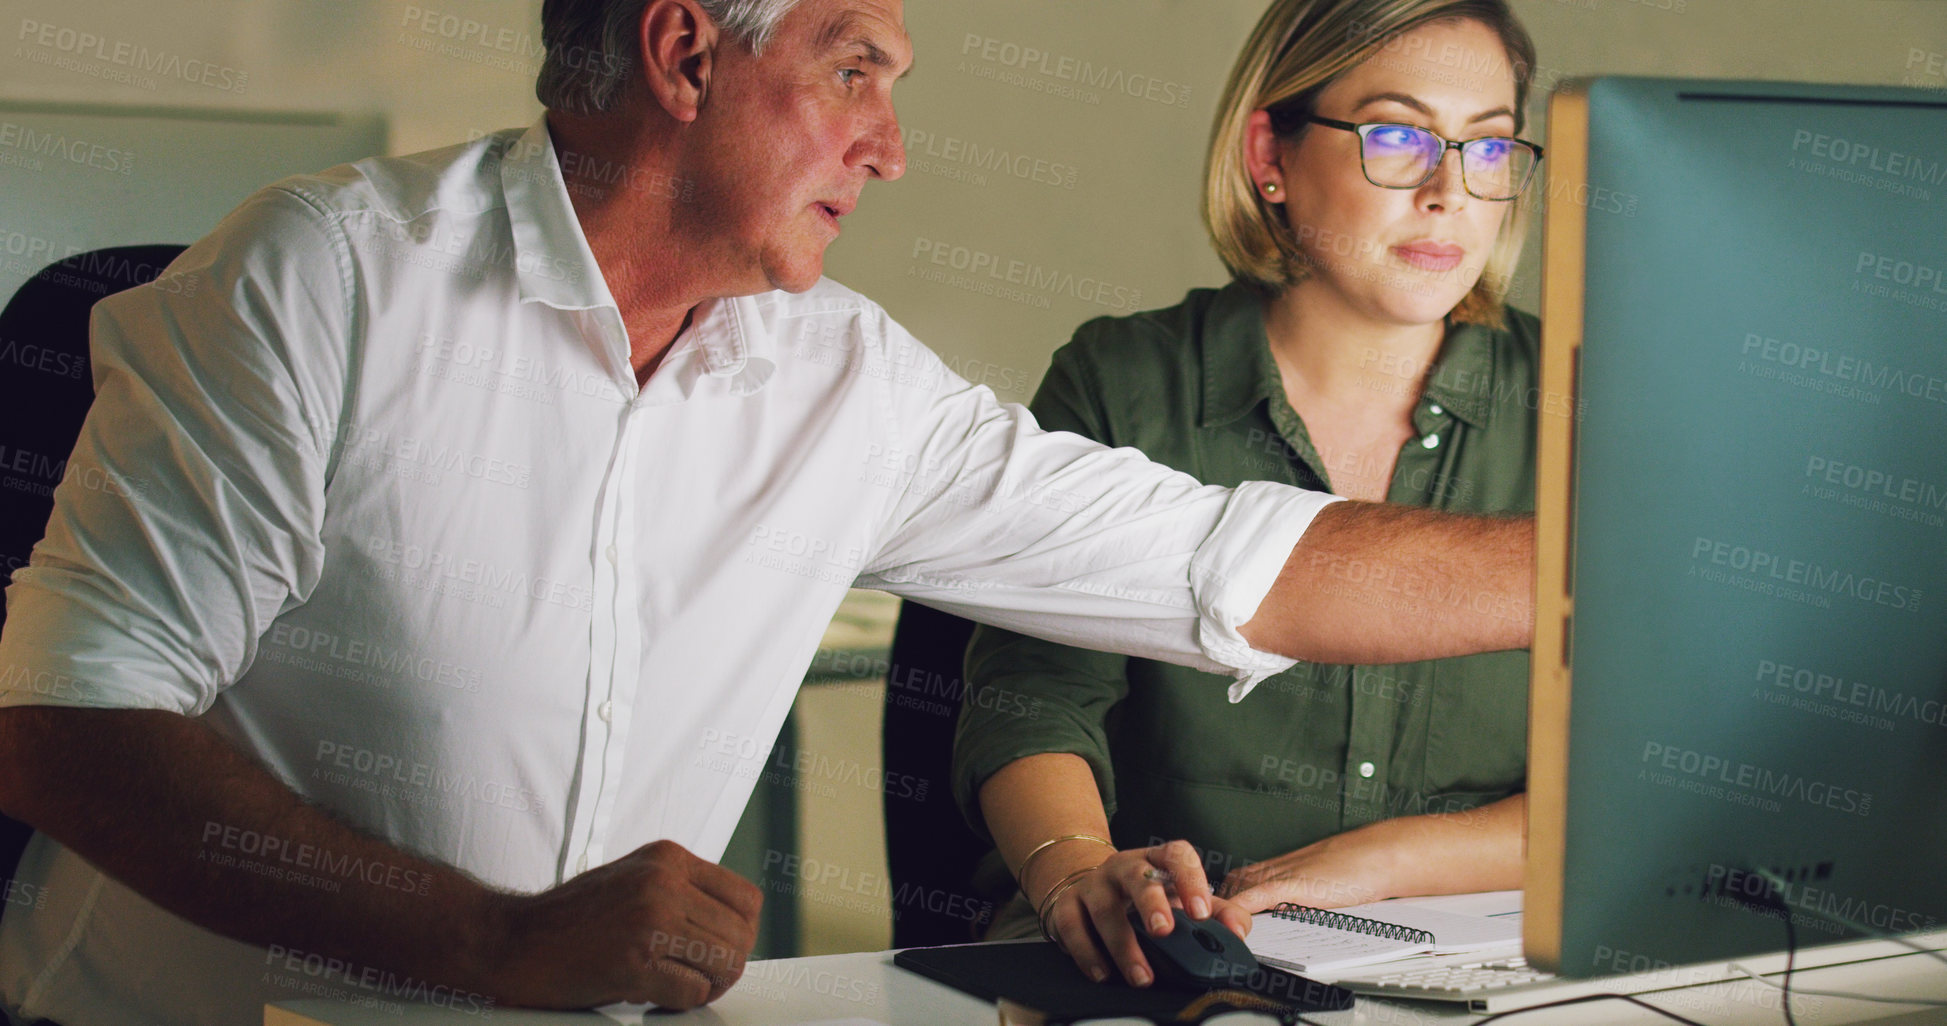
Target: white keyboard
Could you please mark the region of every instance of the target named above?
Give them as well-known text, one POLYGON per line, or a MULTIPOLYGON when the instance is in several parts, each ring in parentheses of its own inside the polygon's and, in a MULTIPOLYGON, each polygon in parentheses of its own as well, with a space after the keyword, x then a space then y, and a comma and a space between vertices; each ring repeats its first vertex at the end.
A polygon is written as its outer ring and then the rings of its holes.
POLYGON ((1413 959, 1367 969, 1372 975, 1348 976, 1330 982, 1358 993, 1385 998, 1465 1003, 1470 1011, 1491 1013, 1512 1010, 1597 993, 1637 993, 1727 978, 1730 974, 1711 974, 1679 980, 1663 974, 1570 980, 1531 966, 1520 956, 1469 960, 1464 956, 1413 959))
POLYGON ((1449 994, 1503 987, 1555 979, 1555 974, 1529 967, 1525 959, 1519 957, 1488 962, 1464 964, 1441 968, 1427 968, 1410 972, 1392 973, 1374 978, 1374 984, 1405 990, 1419 990, 1449 994))
MULTIPOLYGON (((1533 989, 1532 984, 1557 982, 1555 974, 1530 967, 1522 956, 1482 961, 1444 961, 1409 968, 1398 965, 1375 967, 1386 971, 1366 977, 1338 979, 1335 984, 1358 992, 1404 999, 1471 1002, 1486 998, 1491 991, 1497 996, 1509 993, 1509 988, 1533 989)), ((1474 1010, 1488 1011, 1484 1006, 1474 1010)))
MULTIPOLYGON (((1531 967, 1515 948, 1467 955, 1424 956, 1348 970, 1348 975, 1322 978, 1326 982, 1372 997, 1465 1003, 1469 1011, 1492 1013, 1519 1009, 1594 994, 1643 994, 1727 981, 1745 981, 1745 973, 1728 962, 1668 966, 1645 974, 1571 979, 1531 967)), ((1864 940, 1800 949, 1795 960, 1799 971, 1907 955, 1910 949, 1891 940, 1864 940)), ((1766 953, 1739 959, 1742 966, 1776 980, 1786 962, 1784 953, 1766 953)), ((1915 935, 1913 940, 1932 950, 1947 950, 1947 931, 1915 935)), ((1744 985, 1756 988, 1764 985, 1747 981, 1744 985)))

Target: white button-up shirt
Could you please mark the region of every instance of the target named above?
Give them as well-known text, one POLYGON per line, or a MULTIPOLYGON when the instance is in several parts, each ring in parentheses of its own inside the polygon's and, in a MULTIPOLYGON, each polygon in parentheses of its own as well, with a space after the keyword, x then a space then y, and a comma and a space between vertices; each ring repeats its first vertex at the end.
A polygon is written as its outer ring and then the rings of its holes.
MULTIPOLYGON (((827 623, 850 586, 881 588, 1016 631, 1233 674, 1233 698, 1292 661, 1252 650, 1239 635, 1326 496, 1262 482, 1229 491, 1070 434, 1041 432, 1026 411, 960 379, 873 303, 836 284, 704 304, 646 385, 638 390, 623 322, 575 219, 545 123, 413 157, 372 159, 266 187, 174 262, 160 280, 101 302, 91 326, 97 397, 60 487, 46 538, 14 578, 0 653, 0 703, 167 709, 202 718, 305 796, 359 827, 514 891, 538 891, 661 837, 720 858, 827 623)), ((258 1022, 263 1002, 332 993, 372 998, 356 979, 215 936, 159 909, 39 834, 19 874, 39 903, 0 905, 0 993, 17 1014, 71 1023, 258 1022)), ((320 852, 294 852, 233 824, 205 824, 199 855, 328 892, 351 868, 320 852)))

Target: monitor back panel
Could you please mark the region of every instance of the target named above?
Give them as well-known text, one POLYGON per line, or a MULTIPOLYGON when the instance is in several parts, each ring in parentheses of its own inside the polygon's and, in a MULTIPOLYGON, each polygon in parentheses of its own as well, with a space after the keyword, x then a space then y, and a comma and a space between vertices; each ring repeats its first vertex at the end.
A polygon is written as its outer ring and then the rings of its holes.
POLYGON ((1787 907, 1801 945, 1860 937, 1834 917, 1904 932, 1947 921, 1947 879, 1936 866, 1947 839, 1947 407, 1947 101, 1919 90, 1607 78, 1566 89, 1551 111, 1548 246, 1543 291, 1545 392, 1566 398, 1544 406, 1540 488, 1541 580, 1533 691, 1528 949, 1537 962, 1580 977, 1784 948, 1787 907))

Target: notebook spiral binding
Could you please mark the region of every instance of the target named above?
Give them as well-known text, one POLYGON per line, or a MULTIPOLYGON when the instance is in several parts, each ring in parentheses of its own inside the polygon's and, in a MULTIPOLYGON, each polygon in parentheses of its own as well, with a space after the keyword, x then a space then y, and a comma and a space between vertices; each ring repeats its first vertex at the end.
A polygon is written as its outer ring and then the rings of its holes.
POLYGON ((1436 941, 1432 932, 1287 902, 1277 906, 1270 914, 1277 918, 1301 922, 1349 932, 1359 933, 1414 944, 1431 945, 1436 941))

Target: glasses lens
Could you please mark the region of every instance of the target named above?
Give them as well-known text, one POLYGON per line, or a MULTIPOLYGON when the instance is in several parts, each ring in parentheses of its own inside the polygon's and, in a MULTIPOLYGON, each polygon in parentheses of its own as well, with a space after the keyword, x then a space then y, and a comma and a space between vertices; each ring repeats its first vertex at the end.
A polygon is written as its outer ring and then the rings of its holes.
POLYGON ((1509 138, 1491 137, 1469 141, 1461 149, 1466 188, 1480 197, 1490 199, 1510 199, 1517 195, 1525 185, 1536 161, 1535 150, 1525 142, 1509 138))
POLYGON ((1362 158, 1366 177, 1375 184, 1387 187, 1412 187, 1422 182, 1443 151, 1440 143, 1430 132, 1412 126, 1393 124, 1375 124, 1363 135, 1362 158))

